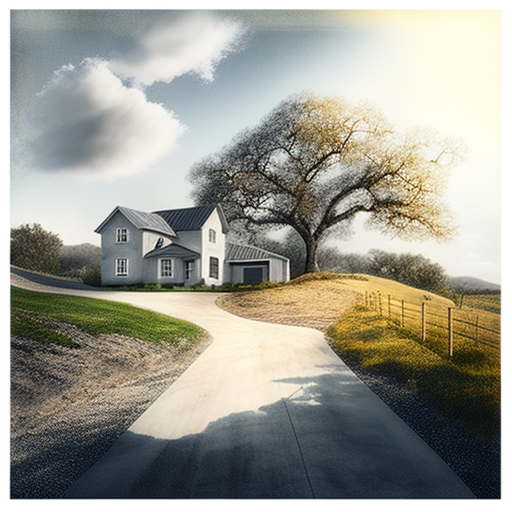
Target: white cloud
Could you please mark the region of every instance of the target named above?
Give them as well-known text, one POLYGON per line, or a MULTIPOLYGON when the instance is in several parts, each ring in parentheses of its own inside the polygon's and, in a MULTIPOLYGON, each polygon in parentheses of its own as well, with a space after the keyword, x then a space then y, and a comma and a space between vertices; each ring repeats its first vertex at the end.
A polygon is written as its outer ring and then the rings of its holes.
POLYGON ((194 12, 170 21, 163 22, 156 26, 146 35, 142 38, 138 44, 124 55, 109 62, 110 69, 115 73, 124 78, 131 79, 138 85, 148 86, 158 81, 168 83, 178 76, 188 73, 196 73, 206 80, 213 81, 213 73, 216 66, 238 43, 242 34, 242 28, 239 23, 229 20, 219 19, 206 12, 194 12))
POLYGON ((139 173, 172 149, 185 128, 173 114, 161 105, 149 102, 142 90, 123 84, 121 77, 138 87, 150 85, 157 81, 168 82, 185 73, 195 73, 207 80, 212 80, 215 67, 234 47, 242 33, 241 25, 232 21, 219 19, 205 11, 184 14, 156 25, 127 51, 116 60, 86 59, 78 66, 66 65, 56 72, 53 79, 38 96, 33 123, 37 136, 32 142, 32 155, 35 167, 42 170, 71 172, 97 178, 111 178, 139 173))
POLYGON ((184 130, 184 126, 168 111, 160 105, 147 101, 143 92, 133 88, 127 88, 109 69, 104 61, 87 59, 77 67, 66 66, 57 72, 38 98, 34 120, 34 127, 38 134, 32 144, 34 164, 38 169, 73 172, 99 178, 109 178, 138 173, 173 148, 177 139, 184 130))

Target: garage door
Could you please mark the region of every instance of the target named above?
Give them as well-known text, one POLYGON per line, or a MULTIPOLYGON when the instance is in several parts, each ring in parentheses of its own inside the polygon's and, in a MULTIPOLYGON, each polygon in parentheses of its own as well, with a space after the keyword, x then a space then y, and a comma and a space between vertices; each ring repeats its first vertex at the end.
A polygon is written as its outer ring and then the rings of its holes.
POLYGON ((260 284, 263 280, 263 267, 245 267, 243 270, 243 284, 260 284))

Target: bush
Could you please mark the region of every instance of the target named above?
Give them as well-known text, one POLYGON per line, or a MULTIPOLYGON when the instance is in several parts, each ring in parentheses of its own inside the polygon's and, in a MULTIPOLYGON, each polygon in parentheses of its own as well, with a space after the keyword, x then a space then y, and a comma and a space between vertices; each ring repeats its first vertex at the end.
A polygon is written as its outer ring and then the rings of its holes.
POLYGON ((97 287, 101 287, 102 283, 101 278, 101 267, 97 266, 89 266, 84 269, 81 274, 80 277, 83 283, 87 285, 97 287))
POLYGON ((63 244, 58 235, 52 233, 44 230, 40 224, 25 224, 11 230, 11 264, 27 270, 52 274, 58 274, 60 269, 59 252, 63 244))

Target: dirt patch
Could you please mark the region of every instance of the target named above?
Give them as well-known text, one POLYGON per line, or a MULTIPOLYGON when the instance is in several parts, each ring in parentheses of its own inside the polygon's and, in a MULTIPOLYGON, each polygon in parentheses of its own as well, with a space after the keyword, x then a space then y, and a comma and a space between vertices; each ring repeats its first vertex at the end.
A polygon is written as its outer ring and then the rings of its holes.
POLYGON ((314 328, 324 332, 343 314, 356 304, 364 300, 362 295, 349 289, 344 278, 332 278, 326 279, 302 279, 298 287, 293 281, 281 287, 249 292, 237 292, 224 295, 217 300, 218 306, 235 315, 250 319, 280 324, 301 326, 314 328))

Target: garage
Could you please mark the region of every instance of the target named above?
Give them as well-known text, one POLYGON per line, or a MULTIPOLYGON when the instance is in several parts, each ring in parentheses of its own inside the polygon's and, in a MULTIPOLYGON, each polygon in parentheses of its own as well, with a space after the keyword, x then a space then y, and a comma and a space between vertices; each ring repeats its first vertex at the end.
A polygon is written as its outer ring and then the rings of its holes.
POLYGON ((225 277, 229 276, 228 281, 237 284, 255 285, 265 281, 285 281, 289 280, 289 260, 282 256, 255 247, 236 244, 228 244, 225 273, 225 277))
POLYGON ((263 276, 263 272, 264 268, 261 266, 257 266, 253 267, 247 267, 243 268, 243 284, 251 284, 253 285, 261 283, 264 279, 263 276))

